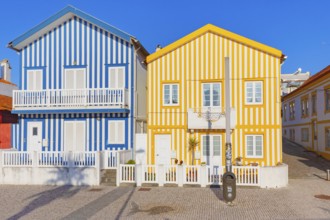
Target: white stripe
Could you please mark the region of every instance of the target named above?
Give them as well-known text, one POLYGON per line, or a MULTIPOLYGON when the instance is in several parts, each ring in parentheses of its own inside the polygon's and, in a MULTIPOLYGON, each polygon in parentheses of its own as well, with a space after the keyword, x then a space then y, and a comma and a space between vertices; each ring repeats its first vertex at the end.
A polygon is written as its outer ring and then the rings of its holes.
POLYGON ((71 33, 71 60, 73 62, 68 65, 73 65, 74 61, 74 53, 75 55, 74 46, 74 18, 72 18, 71 21, 71 31, 70 29, 71 33))
POLYGON ((118 63, 122 63, 121 58, 121 51, 122 47, 121 43, 121 39, 118 38, 118 63))
POLYGON ((91 75, 92 73, 92 88, 96 88, 95 81, 95 54, 94 56, 95 52, 95 28, 96 27, 92 26, 92 55, 91 53, 92 58, 92 62, 91 64, 92 70, 91 75))
POLYGON ((101 147, 102 145, 102 150, 105 150, 105 138, 106 140, 105 133, 105 115, 103 112, 101 118, 102 116, 102 143, 101 147))
POLYGON ((55 138, 55 147, 56 151, 58 151, 59 145, 59 140, 58 142, 59 134, 59 122, 58 115, 55 115, 55 127, 56 131, 55 129, 56 134, 54 135, 56 135, 55 138))
POLYGON ((53 132, 54 128, 54 122, 53 115, 50 115, 50 150, 53 151, 54 141, 54 136, 53 132))
POLYGON ((105 44, 105 32, 103 32, 102 37, 102 46, 103 44, 102 51, 102 86, 100 87, 105 88, 105 49, 106 51, 105 44))
POLYGON ((66 24, 66 65, 69 65, 69 49, 70 51, 69 44, 69 20, 66 24))
POLYGON ((51 87, 49 88, 54 89, 54 73, 55 75, 54 70, 55 67, 54 62, 55 58, 53 57, 55 56, 54 49, 54 37, 55 33, 56 32, 52 31, 51 38, 51 49, 52 57, 50 67, 51 65, 51 87))
POLYGON ((57 63, 56 74, 56 89, 59 89, 59 81, 60 83, 59 76, 59 69, 60 67, 59 62, 60 58, 59 47, 60 49, 59 40, 59 30, 57 27, 56 32, 56 59, 57 63))
POLYGON ((50 89, 49 84, 49 59, 50 47, 49 49, 50 34, 48 33, 46 37, 46 89, 50 89))
POLYGON ((116 61, 116 38, 117 37, 113 36, 113 45, 112 43, 113 47, 112 50, 113 62, 115 65, 116 61))
POLYGON ((75 24, 76 23, 77 41, 77 52, 76 50, 77 56, 77 64, 80 65, 82 64, 80 58, 80 24, 78 16, 76 20, 75 24))
POLYGON ((86 65, 85 60, 86 59, 84 59, 86 55, 85 52, 85 24, 83 19, 82 22, 82 60, 80 62, 83 64, 81 65, 86 65))
POLYGON ((35 49, 34 51, 35 47, 35 42, 32 42, 31 51, 32 49, 32 58, 31 56, 32 62, 32 66, 35 66, 35 49))

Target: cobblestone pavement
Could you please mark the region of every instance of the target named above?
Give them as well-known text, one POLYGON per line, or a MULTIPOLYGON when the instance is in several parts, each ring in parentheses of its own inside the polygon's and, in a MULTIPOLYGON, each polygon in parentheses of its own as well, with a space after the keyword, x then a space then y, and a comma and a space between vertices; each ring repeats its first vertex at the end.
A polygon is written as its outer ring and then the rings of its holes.
POLYGON ((237 197, 233 206, 224 204, 221 191, 216 188, 193 188, 159 187, 150 188, 150 191, 139 191, 140 188, 120 187, 90 187, 54 186, 0 186, 0 219, 122 219, 330 219, 330 200, 316 198, 315 195, 330 195, 330 182, 323 180, 325 166, 329 163, 297 146, 293 146, 288 142, 284 142, 284 161, 290 165, 290 178, 289 187, 278 189, 238 188, 237 197))
POLYGON ((308 151, 304 148, 285 139, 283 141, 283 161, 289 165, 289 178, 293 179, 308 178, 317 178, 326 179, 326 169, 330 169, 330 161, 326 160, 323 158, 317 155, 313 152, 308 151))

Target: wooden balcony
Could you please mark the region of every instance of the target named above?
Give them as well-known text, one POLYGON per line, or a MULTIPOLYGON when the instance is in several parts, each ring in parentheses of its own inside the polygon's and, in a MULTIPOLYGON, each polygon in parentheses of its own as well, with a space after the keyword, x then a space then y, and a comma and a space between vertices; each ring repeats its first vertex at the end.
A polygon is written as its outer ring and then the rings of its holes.
POLYGON ((93 88, 95 89, 79 89, 75 90, 69 89, 40 90, 13 90, 13 110, 46 110, 73 109, 108 109, 129 108, 129 93, 127 89, 93 88))

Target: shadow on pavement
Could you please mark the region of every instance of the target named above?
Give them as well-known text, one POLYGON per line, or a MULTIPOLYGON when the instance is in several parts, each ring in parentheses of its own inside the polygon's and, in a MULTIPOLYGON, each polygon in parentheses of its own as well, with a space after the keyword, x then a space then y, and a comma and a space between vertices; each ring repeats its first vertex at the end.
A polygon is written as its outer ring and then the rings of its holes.
POLYGON ((63 186, 57 187, 56 188, 42 192, 26 198, 26 200, 31 199, 33 199, 28 205, 24 207, 21 211, 14 215, 8 218, 10 220, 15 220, 20 218, 26 215, 39 208, 47 205, 53 201, 60 198, 68 198, 73 196, 82 188, 80 187, 75 187, 67 185, 63 186))
MULTIPOLYGON (((284 138, 283 139, 283 156, 288 155, 298 157, 297 160, 298 161, 309 167, 313 167, 323 172, 330 168, 330 161, 327 160, 318 155, 314 152, 308 151, 303 147, 284 138)), ((288 164, 290 168, 290 161, 285 161, 283 162, 288 163, 288 164)))

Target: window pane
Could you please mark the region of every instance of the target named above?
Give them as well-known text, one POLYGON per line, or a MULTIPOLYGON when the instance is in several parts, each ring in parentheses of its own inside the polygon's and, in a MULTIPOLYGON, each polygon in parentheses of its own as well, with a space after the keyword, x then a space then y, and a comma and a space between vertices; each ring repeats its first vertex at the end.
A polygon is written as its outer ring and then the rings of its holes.
POLYGON ((37 136, 38 134, 38 128, 37 127, 33 127, 33 136, 37 136))
POLYGON ((209 142, 210 137, 208 136, 204 136, 203 139, 203 155, 205 156, 209 156, 210 154, 210 144, 209 146, 210 140, 209 142))
POLYGON ((172 104, 178 104, 178 85, 172 85, 172 104))
POLYGON ((213 156, 220 156, 221 154, 220 149, 221 147, 220 136, 213 136, 213 156))
POLYGON ((220 84, 216 83, 214 84, 213 85, 213 106, 220 106, 220 84))
POLYGON ((210 106, 210 84, 203 84, 203 106, 210 106))
POLYGON ((170 85, 164 85, 164 104, 170 104, 170 85))
POLYGON ((247 136, 246 140, 247 138, 247 155, 249 156, 253 156, 253 136, 247 136))

